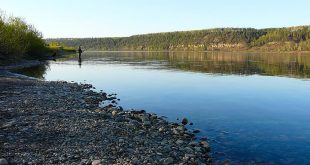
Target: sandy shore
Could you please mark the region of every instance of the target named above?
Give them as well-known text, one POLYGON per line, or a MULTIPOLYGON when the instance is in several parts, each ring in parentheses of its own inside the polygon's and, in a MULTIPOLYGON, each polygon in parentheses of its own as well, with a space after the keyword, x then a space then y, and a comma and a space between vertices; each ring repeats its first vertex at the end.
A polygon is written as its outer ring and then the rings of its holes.
POLYGON ((108 95, 102 92, 98 93, 91 90, 92 85, 63 82, 51 82, 43 81, 21 77, 3 72, 0 77, 0 163, 21 164, 209 164, 211 160, 208 155, 209 147, 207 141, 195 140, 195 136, 191 130, 187 130, 183 124, 172 123, 159 116, 143 111, 127 111, 117 106, 118 100, 115 95, 108 95), (105 103, 99 107, 99 103, 105 100, 105 103))

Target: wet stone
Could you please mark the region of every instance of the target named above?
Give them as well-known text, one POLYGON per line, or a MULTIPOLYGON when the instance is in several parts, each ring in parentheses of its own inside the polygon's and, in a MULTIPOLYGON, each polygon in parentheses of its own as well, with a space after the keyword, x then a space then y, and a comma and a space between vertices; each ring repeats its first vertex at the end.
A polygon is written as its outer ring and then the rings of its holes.
POLYGON ((101 160, 93 160, 92 163, 92 165, 97 165, 101 164, 101 160))
POLYGON ((164 159, 163 158, 162 163, 164 165, 169 165, 173 164, 174 160, 173 158, 169 157, 164 159))
POLYGON ((181 122, 183 125, 187 125, 189 121, 188 120, 187 118, 183 118, 181 122))

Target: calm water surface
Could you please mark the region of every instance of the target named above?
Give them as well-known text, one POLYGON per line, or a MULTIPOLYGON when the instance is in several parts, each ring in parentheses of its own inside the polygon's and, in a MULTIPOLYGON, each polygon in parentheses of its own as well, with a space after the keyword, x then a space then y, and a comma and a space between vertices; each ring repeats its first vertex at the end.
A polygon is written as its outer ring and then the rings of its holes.
POLYGON ((25 72, 49 80, 62 80, 91 83, 95 86, 97 90, 102 90, 108 93, 117 93, 121 101, 118 103, 126 109, 142 109, 162 115, 167 116, 169 120, 174 121, 178 118, 186 117, 195 124, 191 127, 201 129, 200 137, 207 136, 212 147, 212 158, 216 161, 229 159, 232 164, 310 164, 310 58, 310 54, 279 54, 203 52, 199 53, 187 52, 86 52, 80 64, 75 57, 61 59, 35 71, 31 70, 25 72))

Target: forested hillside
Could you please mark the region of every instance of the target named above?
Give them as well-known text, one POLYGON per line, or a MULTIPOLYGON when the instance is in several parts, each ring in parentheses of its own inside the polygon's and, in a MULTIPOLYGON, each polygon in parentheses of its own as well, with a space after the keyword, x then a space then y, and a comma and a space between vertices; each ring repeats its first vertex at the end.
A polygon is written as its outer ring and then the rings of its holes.
POLYGON ((144 50, 148 51, 165 50, 198 50, 202 51, 207 50, 250 50, 248 49, 261 50, 288 51, 303 51, 310 50, 310 26, 299 26, 297 27, 261 29, 245 28, 223 28, 202 30, 159 33, 136 35, 128 37, 112 38, 77 38, 55 39, 47 39, 47 43, 56 42, 68 46, 76 47, 80 45, 89 50, 144 50))

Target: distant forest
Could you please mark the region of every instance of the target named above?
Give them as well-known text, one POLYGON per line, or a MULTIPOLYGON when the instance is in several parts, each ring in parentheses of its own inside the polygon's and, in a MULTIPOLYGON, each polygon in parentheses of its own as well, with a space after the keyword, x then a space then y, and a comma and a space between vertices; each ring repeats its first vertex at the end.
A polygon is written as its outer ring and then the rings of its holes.
POLYGON ((77 47, 81 45, 87 50, 104 50, 108 51, 117 50, 137 50, 148 51, 171 50, 178 50, 182 51, 184 50, 191 51, 195 50, 200 51, 223 50, 250 50, 273 51, 310 51, 310 26, 296 26, 298 27, 278 28, 259 29, 249 28, 222 28, 202 30, 159 33, 136 35, 128 37, 108 38, 70 38, 46 39, 47 43, 54 44, 59 44, 72 47, 77 47))

